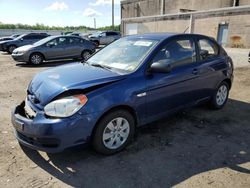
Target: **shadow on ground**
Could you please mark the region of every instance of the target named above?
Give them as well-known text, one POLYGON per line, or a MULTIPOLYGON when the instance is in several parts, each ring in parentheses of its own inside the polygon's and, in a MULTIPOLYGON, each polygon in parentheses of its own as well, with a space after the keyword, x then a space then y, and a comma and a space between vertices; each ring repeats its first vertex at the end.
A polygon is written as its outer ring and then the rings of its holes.
POLYGON ((155 122, 139 130, 133 143, 131 144, 122 152, 112 156, 104 156, 96 154, 90 149, 80 149, 68 150, 62 153, 56 154, 47 154, 50 160, 46 160, 38 152, 22 147, 27 156, 39 166, 52 175, 70 186, 80 187, 150 187, 154 186, 161 187, 168 187, 176 185, 195 175, 212 170, 220 168, 227 167, 242 173, 250 174, 250 170, 239 166, 239 164, 245 163, 250 161, 250 129, 249 120, 250 104, 243 102, 230 99, 224 109, 219 111, 212 111, 203 106, 181 112, 161 121, 155 122))

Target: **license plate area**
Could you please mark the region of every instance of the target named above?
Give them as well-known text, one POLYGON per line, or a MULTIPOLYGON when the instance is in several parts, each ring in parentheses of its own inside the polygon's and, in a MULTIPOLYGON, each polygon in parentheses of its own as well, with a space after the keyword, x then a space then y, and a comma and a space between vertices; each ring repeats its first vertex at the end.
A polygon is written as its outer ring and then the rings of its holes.
POLYGON ((29 118, 31 119, 35 117, 36 116, 36 112, 29 106, 28 99, 26 98, 24 107, 25 115, 29 118))
POLYGON ((20 122, 17 120, 15 120, 14 128, 15 126, 16 130, 21 131, 25 130, 24 129, 24 123, 20 122))

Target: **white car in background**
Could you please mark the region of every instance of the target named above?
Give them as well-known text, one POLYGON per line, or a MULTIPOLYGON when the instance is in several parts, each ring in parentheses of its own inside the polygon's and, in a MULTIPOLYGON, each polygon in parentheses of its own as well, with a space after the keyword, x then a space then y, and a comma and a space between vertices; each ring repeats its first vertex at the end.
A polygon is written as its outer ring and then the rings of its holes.
POLYGON ((112 31, 105 31, 103 32, 97 32, 89 36, 89 40, 95 43, 97 45, 95 46, 103 45, 107 45, 111 43, 116 40, 121 38, 121 36, 120 32, 112 31))

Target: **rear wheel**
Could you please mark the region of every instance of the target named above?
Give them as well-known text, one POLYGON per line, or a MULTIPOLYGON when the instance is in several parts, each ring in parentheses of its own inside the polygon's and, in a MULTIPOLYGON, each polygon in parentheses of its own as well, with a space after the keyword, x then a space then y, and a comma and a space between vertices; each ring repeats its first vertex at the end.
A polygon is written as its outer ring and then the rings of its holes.
POLYGON ((43 56, 39 53, 33 53, 32 55, 31 53, 30 59, 30 63, 34 65, 38 65, 42 63, 43 61, 43 56))
POLYGON ((81 55, 82 60, 86 60, 91 56, 91 52, 87 50, 84 50, 81 55))
POLYGON ((228 99, 229 91, 229 84, 228 86, 227 82, 223 81, 219 86, 215 92, 211 101, 211 107, 214 109, 219 109, 223 108, 226 103, 228 99))
POLYGON ((7 50, 8 50, 8 53, 12 54, 12 53, 17 47, 14 45, 10 45, 7 50))
POLYGON ((108 114, 103 118, 101 120, 98 124, 94 134, 93 137, 93 146, 96 151, 100 153, 108 155, 113 154, 122 150, 131 140, 134 134, 135 128, 135 122, 133 117, 129 112, 122 110, 117 110, 119 111, 115 111, 108 114))
POLYGON ((97 48, 100 44, 99 41, 93 41, 93 42, 96 46, 97 48))

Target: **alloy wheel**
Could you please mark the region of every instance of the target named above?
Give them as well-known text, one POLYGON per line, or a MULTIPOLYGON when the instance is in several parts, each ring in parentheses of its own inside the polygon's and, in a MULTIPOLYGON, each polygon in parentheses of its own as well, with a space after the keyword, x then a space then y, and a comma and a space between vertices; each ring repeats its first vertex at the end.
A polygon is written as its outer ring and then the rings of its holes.
POLYGON ((226 85, 221 85, 218 90, 216 94, 216 103, 220 106, 224 104, 227 98, 228 92, 228 87, 227 89, 226 85))
POLYGON ((91 53, 87 51, 84 51, 82 55, 82 57, 84 60, 88 59, 91 55, 91 53))
POLYGON ((119 117, 110 121, 105 128, 103 132, 102 141, 103 139, 103 144, 109 149, 116 149, 120 147, 125 143, 128 138, 130 131, 130 127, 129 123, 125 118, 119 117))
POLYGON ((32 55, 31 60, 32 64, 36 64, 37 65, 41 63, 42 59, 40 55, 36 54, 34 55, 32 55))

